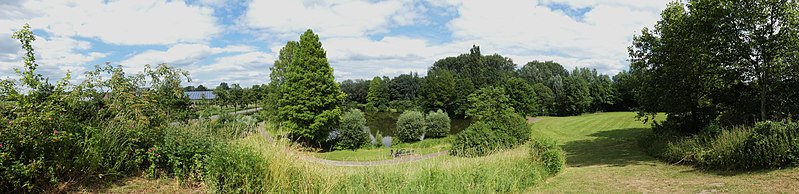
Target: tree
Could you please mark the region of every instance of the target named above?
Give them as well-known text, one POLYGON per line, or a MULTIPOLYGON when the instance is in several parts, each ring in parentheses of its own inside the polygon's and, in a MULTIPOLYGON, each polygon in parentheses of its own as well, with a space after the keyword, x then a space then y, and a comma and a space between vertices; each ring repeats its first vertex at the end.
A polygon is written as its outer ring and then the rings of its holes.
POLYGON ((636 83, 635 79, 632 74, 626 71, 622 71, 613 77, 613 86, 614 90, 616 90, 618 95, 614 104, 614 110, 621 111, 625 111, 632 110, 633 108, 638 106, 636 99, 635 100, 634 90, 636 83))
POLYGON ((404 142, 411 142, 418 141, 423 139, 425 135, 425 119, 422 113, 417 111, 404 111, 398 118, 396 125, 396 135, 398 139, 404 142))
POLYGON ((213 92, 216 97, 214 100, 216 101, 218 105, 227 107, 229 105, 230 99, 231 98, 229 92, 230 87, 229 87, 227 83, 223 82, 213 90, 213 92))
POLYGON ((578 76, 568 76, 563 81, 563 91, 557 96, 558 112, 559 115, 578 115, 586 111, 590 106, 592 101, 592 97, 590 95, 590 90, 587 81, 578 76))
POLYGON ((515 108, 516 112, 524 116, 534 116, 539 114, 540 110, 538 103, 539 99, 535 92, 534 88, 528 84, 525 80, 516 77, 512 77, 507 80, 504 84, 504 88, 509 96, 511 106, 515 108))
POLYGON ((204 87, 206 86, 200 85, 196 87, 195 91, 208 91, 208 88, 204 87))
POLYGON ((232 86, 228 91, 227 103, 225 104, 230 104, 234 105, 235 108, 240 108, 247 104, 247 99, 245 96, 245 92, 243 88, 238 84, 232 84, 232 86))
POLYGON ((532 86, 534 92, 537 96, 539 108, 537 111, 538 115, 551 115, 555 114, 556 106, 555 95, 551 89, 542 83, 539 83, 532 86))
POLYGON ((295 50, 293 58, 285 73, 285 82, 279 86, 282 95, 278 102, 279 106, 278 113, 282 121, 283 125, 291 129, 291 136, 307 143, 321 143, 333 128, 338 126, 342 112, 340 106, 346 95, 340 89, 338 83, 334 81, 333 71, 327 60, 326 55, 318 36, 309 29, 300 38, 299 47, 295 50))
POLYGON ((294 58, 295 50, 299 47, 299 43, 295 41, 289 41, 279 52, 278 58, 270 69, 270 80, 265 94, 264 107, 265 110, 270 119, 278 123, 278 127, 282 127, 280 125, 283 121, 279 116, 279 108, 284 105, 280 104, 283 94, 280 88, 285 83, 286 79, 285 74, 294 58))
MULTIPOLYGON (((559 64, 555 62, 551 61, 542 62, 538 61, 531 61, 526 64, 520 69, 517 72, 518 75, 532 85, 540 83, 547 84, 551 78, 556 76, 565 77, 569 75, 568 71, 559 64)), ((551 85, 546 85, 551 88, 551 85)))
POLYGON ((196 88, 193 86, 187 86, 182 89, 185 91, 196 91, 196 88))
POLYGON ((370 86, 370 81, 366 80, 358 79, 356 80, 346 80, 341 83, 341 90, 347 94, 347 100, 353 102, 363 104, 367 104, 367 97, 370 86))
POLYGON ((430 69, 430 71, 446 69, 452 72, 455 76, 459 76, 467 79, 477 88, 496 85, 503 82, 505 78, 513 74, 515 69, 515 65, 510 58, 504 57, 500 55, 496 54, 486 56, 482 55, 479 46, 473 45, 468 54, 462 54, 456 57, 449 57, 436 61, 430 69))
POLYGON ((455 113, 454 106, 454 96, 456 93, 456 81, 452 73, 447 69, 436 70, 430 69, 421 86, 422 96, 422 104, 425 110, 431 111, 441 109, 451 114, 455 113))
POLYGON ((420 78, 414 73, 410 73, 408 74, 402 74, 394 78, 387 84, 390 92, 390 96, 391 100, 417 100, 420 94, 420 78))
MULTIPOLYGON (((367 96, 367 102, 369 106, 374 107, 387 107, 390 100, 390 95, 389 91, 388 84, 383 81, 387 80, 376 76, 370 81, 369 90, 367 96)), ((381 112, 386 110, 380 109, 381 112)))
POLYGON ((473 105, 466 113, 474 122, 465 130, 456 135, 450 154, 458 156, 482 156, 503 148, 510 148, 522 144, 528 140, 531 134, 525 119, 514 110, 510 105, 510 100, 503 88, 490 86, 479 89, 469 96, 469 102, 473 105))

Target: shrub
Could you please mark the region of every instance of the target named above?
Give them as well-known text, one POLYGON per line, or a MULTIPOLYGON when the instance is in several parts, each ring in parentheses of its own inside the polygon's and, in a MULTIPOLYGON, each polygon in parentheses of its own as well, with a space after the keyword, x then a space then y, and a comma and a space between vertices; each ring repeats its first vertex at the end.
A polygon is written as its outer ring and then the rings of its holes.
POLYGON ((136 130, 129 127, 118 125, 111 124, 101 127, 87 127, 85 133, 85 139, 83 145, 84 154, 80 159, 82 163, 86 165, 85 173, 99 176, 97 178, 118 178, 126 175, 136 170, 144 162, 144 149, 131 140, 136 139, 136 130))
POLYGON ((557 142, 550 140, 535 140, 531 146, 530 152, 531 158, 534 162, 542 165, 550 175, 554 175, 562 171, 564 168, 566 160, 562 149, 558 145, 557 147, 557 142))
POLYGON ((268 172, 266 160, 250 148, 244 146, 233 144, 220 144, 214 147, 208 158, 208 163, 205 167, 207 173, 204 177, 205 183, 210 191, 214 193, 265 193, 265 187, 266 173, 268 172))
POLYGON ((159 148, 160 155, 165 156, 164 161, 167 164, 161 164, 167 171, 171 175, 178 178, 181 181, 201 181, 204 169, 205 162, 212 150, 213 146, 221 142, 216 137, 211 134, 207 133, 203 130, 197 130, 190 126, 184 127, 168 127, 164 129, 163 142, 159 148))
POLYGON ((799 164, 799 123, 768 122, 760 122, 756 124, 753 132, 743 145, 743 154, 749 157, 746 167, 775 167, 794 166, 799 164))
POLYGON ((339 129, 339 132, 336 145, 337 149, 356 149, 361 147, 369 142, 369 133, 365 130, 366 120, 363 112, 357 109, 351 109, 351 110, 343 114, 339 129))
POLYGON ((495 134, 492 127, 486 123, 478 121, 472 124, 467 128, 456 135, 451 149, 449 153, 455 156, 471 157, 484 156, 494 152, 501 147, 499 144, 499 139, 495 134))
MULTIPOLYGON (((475 120, 476 123, 482 123, 491 129, 486 130, 481 128, 487 128, 484 126, 475 127, 475 129, 481 129, 480 132, 489 133, 491 134, 477 134, 475 130, 458 136, 455 140, 455 145, 461 144, 475 146, 489 146, 480 148, 470 148, 480 150, 491 150, 489 151, 479 151, 473 154, 463 155, 461 151, 455 151, 450 153, 457 156, 481 156, 492 152, 498 149, 512 148, 529 140, 531 132, 527 125, 526 120, 520 115, 514 112, 513 108, 509 106, 508 97, 504 94, 504 90, 500 88, 487 87, 481 89, 469 96, 469 101, 474 106, 467 111, 467 115, 475 120), (480 141, 485 137, 493 137, 497 143, 493 144, 475 143, 474 140, 480 141), (471 141, 469 142, 457 142, 459 141, 471 141)), ((453 145, 453 149, 457 148, 453 145)), ((469 131, 470 126, 466 131, 469 131)))
POLYGON ((423 138, 425 130, 424 127, 425 127, 424 118, 421 112, 415 111, 404 111, 398 118, 396 125, 396 130, 395 134, 401 141, 406 142, 410 142, 417 141, 423 138))
POLYGON ((451 127, 451 121, 448 114, 439 109, 439 110, 435 112, 431 111, 426 118, 426 131, 425 135, 431 137, 443 137, 449 134, 451 127))

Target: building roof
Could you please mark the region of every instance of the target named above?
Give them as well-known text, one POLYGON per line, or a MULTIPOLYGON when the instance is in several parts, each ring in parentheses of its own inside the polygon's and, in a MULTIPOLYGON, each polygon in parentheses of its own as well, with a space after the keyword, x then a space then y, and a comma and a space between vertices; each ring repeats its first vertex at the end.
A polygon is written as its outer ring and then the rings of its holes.
POLYGON ((184 95, 189 96, 187 97, 191 100, 206 100, 215 99, 216 96, 215 95, 212 91, 186 91, 188 92, 184 92, 184 95))

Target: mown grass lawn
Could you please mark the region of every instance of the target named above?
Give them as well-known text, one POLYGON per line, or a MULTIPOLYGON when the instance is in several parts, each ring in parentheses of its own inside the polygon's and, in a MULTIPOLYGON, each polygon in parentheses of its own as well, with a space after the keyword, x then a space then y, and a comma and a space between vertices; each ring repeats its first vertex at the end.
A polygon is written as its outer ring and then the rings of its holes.
POLYGON ((799 169, 766 170, 751 172, 705 171, 688 166, 667 164, 647 155, 639 145, 639 137, 650 134, 650 126, 634 119, 636 113, 628 112, 615 112, 609 113, 586 114, 574 117, 545 117, 532 125, 534 137, 548 137, 558 140, 567 153, 567 167, 564 172, 548 180, 543 184, 529 189, 528 192, 557 193, 690 193, 715 192, 750 193, 779 193, 799 191, 799 169))

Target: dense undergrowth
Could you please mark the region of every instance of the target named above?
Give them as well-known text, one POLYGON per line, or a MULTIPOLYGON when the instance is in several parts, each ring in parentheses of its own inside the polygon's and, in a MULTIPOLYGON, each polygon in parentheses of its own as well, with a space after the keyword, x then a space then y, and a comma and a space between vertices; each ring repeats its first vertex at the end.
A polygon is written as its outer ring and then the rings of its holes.
POLYGON ((680 163, 693 165, 708 169, 729 170, 761 169, 766 168, 779 168, 799 165, 799 123, 791 122, 776 122, 769 121, 756 123, 754 127, 739 127, 724 129, 717 127, 711 127, 705 130, 707 132, 686 137, 681 135, 669 134, 662 132, 651 135, 645 139, 644 144, 650 154, 672 163, 680 163))

